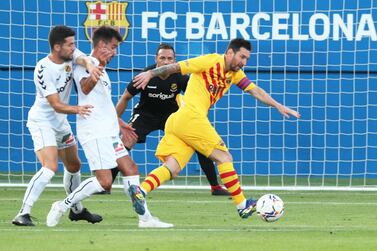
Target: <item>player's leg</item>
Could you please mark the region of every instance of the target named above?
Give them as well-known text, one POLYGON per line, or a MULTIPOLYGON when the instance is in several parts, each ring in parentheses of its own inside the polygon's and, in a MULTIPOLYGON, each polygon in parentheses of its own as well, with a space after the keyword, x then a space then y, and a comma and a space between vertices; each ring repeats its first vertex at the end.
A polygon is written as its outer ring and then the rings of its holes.
MULTIPOLYGON (((131 195, 129 192, 130 187, 134 187, 132 189, 136 190, 135 195, 140 184, 140 179, 138 171, 138 167, 128 154, 121 154, 122 156, 117 159, 118 168, 123 173, 123 178, 124 192, 128 195, 130 195, 132 201, 135 206, 140 213, 138 215, 139 221, 138 226, 141 228, 168 228, 173 227, 173 224, 166 223, 161 221, 156 217, 152 216, 149 210, 145 199, 141 198, 141 204, 137 203, 140 201, 135 201, 134 197, 131 192, 131 195)), ((140 189, 138 193, 141 193, 140 189)))
POLYGON ((106 137, 104 138, 94 139, 86 142, 82 145, 84 152, 89 164, 90 169, 95 172, 96 177, 92 177, 85 180, 70 194, 62 201, 58 201, 53 204, 47 218, 47 226, 53 227, 57 225, 64 214, 67 211, 75 204, 87 198, 93 194, 99 192, 111 190, 112 182, 112 178, 110 169, 117 166, 112 137, 106 137))
POLYGON ((40 128, 35 126, 29 128, 33 141, 34 145, 34 149, 38 158, 38 159, 42 166, 40 170, 33 176, 28 185, 26 191, 24 195, 23 202, 21 208, 19 212, 13 220, 12 223, 19 226, 35 226, 30 218, 31 210, 34 204, 38 199, 45 188, 58 169, 58 155, 57 144, 55 139, 55 135, 54 131, 50 128, 40 128))
POLYGON ((239 181, 238 176, 234 168, 233 164, 233 160, 231 155, 224 146, 220 144, 215 147, 212 152, 209 156, 209 158, 213 159, 216 163, 219 171, 220 177, 223 183, 232 197, 233 201, 237 208, 241 218, 247 218, 252 215, 256 208, 256 200, 250 199, 246 199, 242 191, 239 181))
POLYGON ((177 136, 196 150, 200 152, 205 156, 207 156, 216 162, 219 172, 221 180, 231 195, 234 202, 239 210, 239 213, 242 218, 246 218, 252 214, 255 209, 255 200, 247 200, 244 196, 239 182, 238 177, 233 165, 233 161, 232 157, 223 141, 209 121, 208 118, 200 117, 194 118, 190 111, 185 111, 180 113, 178 119, 180 124, 190 124, 190 126, 182 126, 174 128, 174 132, 177 136))
MULTIPOLYGON (((65 190, 67 195, 71 194, 81 183, 81 176, 80 172, 81 162, 78 156, 77 143, 74 144, 59 150, 59 156, 62 161, 64 165, 64 176, 63 181, 65 190)), ((85 220, 91 223, 96 223, 102 221, 102 216, 92 213, 90 213, 88 209, 83 207, 83 206, 80 200, 78 203, 73 204, 70 210, 69 217, 71 221, 85 220)))
POLYGON ((225 189, 218 183, 217 176, 214 163, 211 159, 205 157, 205 156, 198 152, 196 152, 198 157, 198 160, 200 164, 201 168, 205 174, 208 181, 211 187, 211 194, 217 196, 230 196, 230 193, 225 189))

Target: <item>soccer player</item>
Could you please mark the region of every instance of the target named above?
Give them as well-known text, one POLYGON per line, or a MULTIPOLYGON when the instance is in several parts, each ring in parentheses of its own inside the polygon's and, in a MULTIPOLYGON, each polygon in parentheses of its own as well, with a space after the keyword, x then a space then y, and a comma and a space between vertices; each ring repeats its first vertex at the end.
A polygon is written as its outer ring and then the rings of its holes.
POLYGON ((232 156, 224 143, 208 119, 207 114, 211 106, 216 103, 233 84, 252 95, 257 99, 270 106, 274 107, 285 117, 293 116, 299 118, 299 113, 279 103, 271 97, 261 88, 248 79, 241 68, 245 66, 250 56, 251 48, 251 43, 243 39, 232 39, 224 55, 210 54, 163 66, 141 73, 134 78, 134 87, 143 89, 153 77, 172 74, 179 72, 183 74, 191 74, 184 98, 184 103, 177 112, 171 115, 166 122, 165 133, 156 150, 156 155, 164 164, 153 170, 139 186, 130 186, 129 191, 135 210, 139 215, 143 210, 146 194, 150 192, 168 180, 175 178, 186 165, 195 150, 215 161, 223 183, 230 193, 241 218, 248 218, 255 211, 256 201, 252 199, 246 199, 242 192, 238 177, 233 165, 232 156))
MULTIPOLYGON (((126 194, 129 186, 133 184, 138 186, 139 182, 138 168, 129 155, 119 136, 120 131, 119 127, 117 114, 111 96, 111 82, 107 73, 104 67, 111 59, 116 54, 118 45, 122 41, 122 37, 119 32, 112 28, 107 26, 102 26, 95 31, 92 38, 93 46, 93 50, 90 58, 96 66, 103 66, 103 74, 98 80, 90 74, 82 66, 77 66, 74 70, 74 79, 77 86, 78 98, 79 105, 93 104, 91 115, 85 118, 77 116, 77 135, 89 164, 90 169, 95 172, 95 176, 85 180, 70 194, 62 201, 58 201, 53 204, 47 218, 47 226, 52 227, 57 225, 65 212, 71 208, 74 204, 87 198, 92 194, 105 191, 110 191, 112 184, 112 180, 111 169, 117 166, 123 175, 124 190, 126 194), (101 59, 99 56, 102 50, 109 50, 109 57, 101 59)), ((174 225, 162 222, 157 218, 152 216, 146 206, 145 209, 139 217, 139 227, 144 228, 168 228, 174 225)), ((132 127, 126 128, 132 131, 132 127)))
MULTIPOLYGON (((133 86, 133 82, 129 83, 121 98, 118 102, 116 108, 119 119, 126 109, 129 101, 140 92, 140 102, 134 108, 129 123, 134 128, 137 135, 137 139, 130 141, 122 141, 128 149, 131 149, 135 143, 145 143, 147 135, 153 131, 158 130, 164 130, 165 124, 167 119, 170 115, 178 110, 178 105, 176 101, 176 96, 181 92, 186 90, 187 84, 189 77, 180 73, 175 73, 170 75, 158 76, 151 79, 144 90, 138 89, 133 86)), ((197 152, 200 165, 206 176, 211 186, 211 195, 230 195, 227 190, 223 189, 218 183, 215 168, 213 161, 205 157, 201 153, 197 152)), ((176 62, 175 53, 173 47, 168 44, 160 44, 157 49, 156 54, 155 64, 148 67, 143 71, 147 71, 158 67, 176 62)))
MULTIPOLYGON (((81 106, 72 106, 68 105, 72 84, 72 71, 73 63, 84 64, 89 72, 90 71, 94 78, 98 78, 101 74, 101 70, 91 64, 88 58, 75 48, 74 40, 75 32, 71 29, 65 26, 56 26, 50 31, 48 40, 50 45, 51 53, 46 57, 40 60, 37 64, 34 71, 34 83, 36 87, 36 96, 35 101, 28 114, 27 126, 31 134, 34 145, 34 150, 42 166, 40 170, 33 176, 29 183, 25 193, 22 206, 19 212, 13 220, 12 223, 19 226, 34 226, 30 216, 31 210, 34 204, 51 179, 58 170, 58 159, 60 158, 64 165, 64 185, 65 189, 68 194, 80 184, 80 161, 78 155, 77 145, 70 126, 67 119, 67 114, 77 114, 83 117, 90 115, 92 106, 88 104, 81 106)), ((100 222, 103 218, 98 215, 90 213, 80 202, 72 206, 69 217, 72 221, 83 220, 93 223, 100 222)))

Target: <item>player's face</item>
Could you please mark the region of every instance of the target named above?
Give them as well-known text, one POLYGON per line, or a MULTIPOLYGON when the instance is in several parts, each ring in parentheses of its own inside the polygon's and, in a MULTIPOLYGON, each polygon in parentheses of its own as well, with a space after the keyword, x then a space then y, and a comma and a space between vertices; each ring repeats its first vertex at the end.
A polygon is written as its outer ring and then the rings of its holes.
POLYGON ((242 47, 241 46, 240 50, 233 54, 233 56, 230 61, 230 70, 236 72, 242 68, 246 65, 247 61, 250 57, 250 51, 242 47))
POLYGON ((156 61, 157 67, 170 64, 175 63, 176 59, 175 60, 175 55, 173 51, 174 50, 168 49, 160 49, 156 57, 156 61))
POLYGON ((59 58, 63 60, 64 61, 69 61, 73 59, 73 54, 76 48, 75 45, 73 36, 66 38, 64 43, 58 46, 58 52, 59 58))

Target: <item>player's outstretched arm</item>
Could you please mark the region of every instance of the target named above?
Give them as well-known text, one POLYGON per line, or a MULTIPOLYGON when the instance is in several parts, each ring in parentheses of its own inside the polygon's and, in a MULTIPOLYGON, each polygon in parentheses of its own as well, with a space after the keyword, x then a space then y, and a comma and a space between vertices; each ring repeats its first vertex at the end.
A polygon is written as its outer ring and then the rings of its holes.
POLYGON ((57 113, 72 114, 78 114, 82 116, 83 117, 89 116, 93 107, 92 105, 74 106, 68 105, 60 101, 59 95, 56 93, 50 95, 46 97, 49 103, 57 113))
POLYGON ((166 65, 150 70, 141 73, 136 76, 133 81, 135 85, 132 85, 138 89, 142 88, 143 90, 149 82, 153 77, 165 75, 169 75, 175 73, 177 73, 181 71, 180 67, 178 63, 174 63, 172 64, 166 65))
POLYGON ((275 100, 269 95, 261 88, 257 86, 255 86, 255 87, 249 90, 248 92, 257 99, 265 104, 276 108, 284 117, 288 118, 291 116, 298 118, 302 117, 301 116, 298 112, 291 109, 281 104, 275 100))
POLYGON ((134 96, 130 94, 126 88, 123 94, 119 100, 116 106, 116 109, 118 117, 120 118, 126 109, 128 105, 128 103, 133 97, 134 96))

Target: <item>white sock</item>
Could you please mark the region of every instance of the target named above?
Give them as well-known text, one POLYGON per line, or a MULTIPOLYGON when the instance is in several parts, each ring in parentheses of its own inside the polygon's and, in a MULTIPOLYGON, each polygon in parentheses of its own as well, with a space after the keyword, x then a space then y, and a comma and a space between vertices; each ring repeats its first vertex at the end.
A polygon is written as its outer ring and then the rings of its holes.
POLYGON ((64 210, 64 212, 68 211, 72 206, 72 205, 77 203, 87 198, 91 195, 97 192, 101 192, 105 190, 100 184, 97 179, 96 177, 92 177, 83 181, 72 193, 67 196, 61 205, 64 210))
MULTIPOLYGON (((81 176, 80 171, 76 172, 77 173, 72 173, 66 170, 66 168, 64 168, 64 177, 63 179, 65 191, 66 191, 67 195, 71 194, 80 184, 81 182, 81 176)), ((80 213, 83 209, 82 203, 81 202, 77 202, 79 203, 73 204, 72 208, 71 208, 74 213, 80 213)))
MULTIPOLYGON (((128 191, 128 187, 129 189, 130 185, 140 185, 139 175, 135 175, 131 176, 123 176, 124 191, 129 197, 128 191)), ((146 199, 145 201, 145 206, 144 204, 145 211, 144 215, 138 215, 140 220, 146 221, 147 220, 152 216, 147 206, 146 199)))
POLYGON ((42 167, 32 178, 29 183, 24 196, 23 203, 23 204, 19 213, 19 215, 28 214, 30 214, 33 205, 38 199, 47 184, 48 184, 55 173, 51 170, 45 167, 42 167))
POLYGON ((238 210, 239 209, 244 209, 246 206, 246 198, 244 201, 240 203, 236 206, 238 210))

